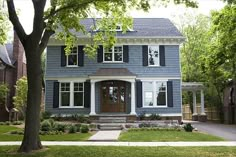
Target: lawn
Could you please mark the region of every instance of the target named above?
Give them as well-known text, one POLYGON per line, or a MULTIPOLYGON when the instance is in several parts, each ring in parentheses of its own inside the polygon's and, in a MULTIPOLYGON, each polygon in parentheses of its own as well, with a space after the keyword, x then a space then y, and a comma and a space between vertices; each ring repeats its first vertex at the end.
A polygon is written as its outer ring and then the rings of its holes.
POLYGON ((224 139, 214 136, 197 132, 193 132, 177 131, 148 131, 142 130, 140 131, 130 131, 122 133, 119 138, 119 141, 141 142, 166 142, 173 141, 171 142, 180 141, 223 141, 224 139))
MULTIPOLYGON (((42 141, 85 141, 93 134, 89 133, 75 133, 73 134, 69 134, 51 135, 42 135, 40 136, 42 141)), ((14 126, 0 125, 0 141, 21 141, 23 137, 23 135, 13 135, 9 134, 10 131, 17 130, 22 130, 14 126)))
MULTIPOLYGON (((185 156, 192 157, 231 157, 236 156, 236 147, 122 147, 100 146, 83 146, 79 147, 73 146, 52 146, 45 150, 32 154, 27 155, 27 157, 66 157, 104 157, 141 157, 151 157, 155 156, 156 157, 160 156, 169 157, 187 157, 185 156)), ((18 147, 14 146, 5 146, 0 148, 0 157, 24 157, 26 154, 17 154, 16 151, 18 147)))

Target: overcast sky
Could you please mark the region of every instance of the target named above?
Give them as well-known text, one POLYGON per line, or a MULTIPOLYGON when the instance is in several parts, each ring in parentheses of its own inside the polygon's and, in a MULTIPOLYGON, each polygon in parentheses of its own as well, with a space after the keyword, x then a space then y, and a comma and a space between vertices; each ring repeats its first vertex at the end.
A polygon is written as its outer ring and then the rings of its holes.
MULTIPOLYGON (((189 12, 193 14, 200 13, 207 15, 210 15, 210 11, 213 10, 218 10, 222 8, 225 4, 222 1, 218 0, 197 0, 199 4, 199 8, 198 9, 186 8, 182 5, 168 5, 168 7, 159 6, 155 6, 151 8, 151 9, 148 13, 141 11, 132 11, 131 10, 130 15, 134 17, 140 17, 155 18, 160 17, 173 19, 173 16, 178 16, 183 14, 184 13, 189 12)), ((15 7, 20 10, 19 12, 20 20, 27 33, 30 33, 32 29, 33 9, 33 8, 32 4, 30 0, 15 0, 15 7)))

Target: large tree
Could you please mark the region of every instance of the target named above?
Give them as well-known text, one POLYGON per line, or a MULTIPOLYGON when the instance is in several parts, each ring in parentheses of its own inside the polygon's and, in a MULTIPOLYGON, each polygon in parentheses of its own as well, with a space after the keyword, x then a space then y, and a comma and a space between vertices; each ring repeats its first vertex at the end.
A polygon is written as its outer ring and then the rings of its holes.
MULTIPOLYGON (((75 44, 77 37, 72 33, 75 31, 90 35, 92 40, 91 44, 86 46, 85 50, 87 54, 93 56, 97 48, 98 42, 102 42, 107 48, 116 42, 115 32, 109 31, 115 29, 117 23, 121 23, 124 30, 124 32, 130 27, 132 27, 132 19, 127 14, 128 9, 142 9, 146 11, 150 8, 150 2, 147 0, 50 0, 49 8, 45 11, 46 0, 31 0, 33 4, 34 10, 33 29, 31 33, 27 35, 19 20, 16 11, 13 0, 7 0, 8 11, 9 13, 9 18, 24 48, 26 54, 28 86, 27 107, 26 112, 24 136, 22 144, 19 150, 21 152, 29 152, 33 150, 37 150, 43 148, 39 137, 40 117, 40 111, 42 83, 41 55, 46 47, 50 37, 55 33, 55 36, 59 39, 64 40, 67 46, 65 49, 67 54, 75 44), (102 18, 94 27, 98 27, 104 31, 94 34, 89 34, 80 23, 81 19, 93 16, 95 10, 102 18)), ((160 2, 173 2, 177 4, 183 3, 194 8, 196 4, 190 0, 160 0, 160 2)))

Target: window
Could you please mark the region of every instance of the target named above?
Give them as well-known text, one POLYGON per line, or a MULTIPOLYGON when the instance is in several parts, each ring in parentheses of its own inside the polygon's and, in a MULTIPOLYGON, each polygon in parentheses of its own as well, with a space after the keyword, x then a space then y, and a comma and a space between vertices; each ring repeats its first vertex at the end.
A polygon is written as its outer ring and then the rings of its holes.
POLYGON ((70 106, 70 83, 61 83, 60 90, 60 96, 61 100, 60 98, 60 103, 62 107, 69 106, 70 106))
POLYGON ((104 62, 123 62, 123 46, 115 46, 107 50, 104 49, 104 62))
POLYGON ((60 107, 63 108, 63 107, 66 108, 79 107, 83 107, 84 105, 84 83, 76 82, 61 82, 60 85, 60 107))
POLYGON ((159 46, 155 45, 155 46, 153 45, 151 46, 149 46, 148 49, 148 65, 151 66, 159 66, 160 64, 160 57, 159 57, 160 55, 159 50, 159 46))
POLYGON ((71 52, 67 57, 67 66, 77 66, 78 64, 78 56, 77 47, 74 47, 71 52))
POLYGON ((83 83, 74 83, 74 106, 83 106, 83 95, 84 93, 83 94, 84 89, 83 85, 84 87, 83 83))
POLYGON ((143 106, 146 107, 166 107, 167 105, 167 82, 163 81, 154 81, 150 82, 143 82, 143 106))
POLYGON ((116 31, 122 31, 122 26, 120 25, 116 25, 116 31))

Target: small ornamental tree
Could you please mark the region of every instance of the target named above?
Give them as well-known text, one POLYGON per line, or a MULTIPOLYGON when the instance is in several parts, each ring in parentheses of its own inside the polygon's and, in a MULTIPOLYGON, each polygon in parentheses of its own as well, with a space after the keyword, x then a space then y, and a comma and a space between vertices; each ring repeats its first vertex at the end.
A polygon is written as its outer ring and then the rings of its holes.
POLYGON ((25 76, 21 78, 16 82, 16 87, 15 85, 16 90, 16 94, 13 98, 13 102, 15 106, 21 113, 23 117, 24 118, 25 118, 25 114, 27 105, 27 79, 25 76))
POLYGON ((6 98, 9 91, 8 86, 7 84, 0 84, 0 105, 6 105, 6 98))

